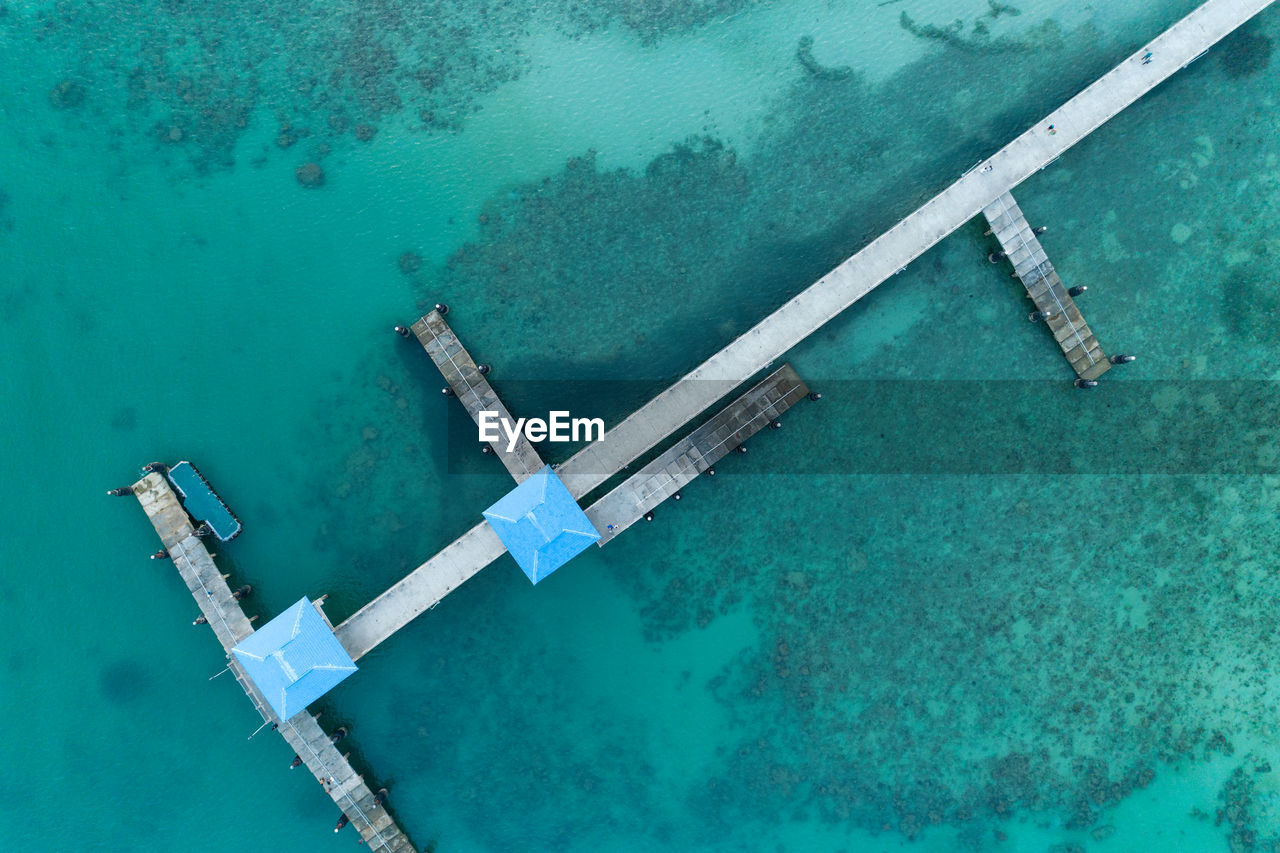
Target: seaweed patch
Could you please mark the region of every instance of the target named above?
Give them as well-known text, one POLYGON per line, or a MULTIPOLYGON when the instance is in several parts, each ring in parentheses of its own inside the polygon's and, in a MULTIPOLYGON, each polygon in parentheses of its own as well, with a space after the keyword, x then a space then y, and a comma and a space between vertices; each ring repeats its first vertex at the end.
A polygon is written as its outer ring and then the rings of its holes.
POLYGON ((825 66, 821 64, 813 57, 812 50, 814 39, 810 36, 805 35, 800 39, 797 48, 797 58, 801 64, 810 74, 819 79, 831 81, 836 81, 848 79, 854 74, 853 69, 848 66, 825 66))

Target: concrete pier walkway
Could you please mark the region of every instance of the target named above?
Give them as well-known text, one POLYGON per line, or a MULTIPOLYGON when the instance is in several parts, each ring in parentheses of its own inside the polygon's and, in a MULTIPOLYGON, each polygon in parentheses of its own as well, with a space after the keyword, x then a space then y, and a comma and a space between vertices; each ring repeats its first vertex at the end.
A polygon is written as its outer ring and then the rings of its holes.
POLYGON ((382 805, 374 805, 374 795, 310 714, 306 710, 285 721, 277 717, 230 650, 255 630, 218 569, 165 476, 151 472, 131 487, 201 611, 227 654, 229 668, 254 705, 265 724, 273 724, 320 783, 370 850, 392 853, 415 853, 412 845, 382 805))
POLYGON ((449 593, 506 552, 506 548, 486 521, 471 529, 423 564, 418 567, 336 627, 335 634, 351 658, 357 660, 422 613, 432 608, 449 593))
MULTIPOLYGON (((574 497, 583 497, 746 381, 1007 193, 1190 62, 1270 4, 1272 0, 1209 0, 987 159, 979 163, 936 196, 605 433, 560 466, 556 471, 574 497)), ((353 660, 360 657, 503 553, 502 546, 486 523, 481 523, 338 627, 338 633, 353 660)))
POLYGON ((1079 379, 1094 380, 1110 369, 1111 364, 1053 266, 1029 223, 1010 193, 1005 192, 982 211, 1007 258, 1013 265, 1015 274, 1023 284, 1037 311, 1049 315, 1044 320, 1079 379))

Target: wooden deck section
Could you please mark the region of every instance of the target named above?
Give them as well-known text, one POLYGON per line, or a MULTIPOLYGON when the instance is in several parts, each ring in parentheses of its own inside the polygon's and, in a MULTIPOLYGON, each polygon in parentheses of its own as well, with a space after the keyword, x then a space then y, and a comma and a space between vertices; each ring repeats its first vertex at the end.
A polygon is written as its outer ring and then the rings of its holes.
POLYGON ((374 795, 311 715, 304 710, 287 721, 280 721, 229 650, 253 633, 254 628, 211 557, 166 478, 152 472, 131 487, 196 602, 228 656, 229 667, 266 724, 272 722, 349 820, 370 850, 392 853, 413 853, 414 848, 384 808, 373 804, 374 795))
MULTIPOLYGON (((412 330, 472 419, 479 424, 479 416, 482 411, 496 412, 506 422, 514 425, 515 421, 497 396, 495 391, 439 312, 434 310, 414 323, 412 330)), ((545 466, 531 443, 521 433, 516 440, 514 452, 508 452, 506 437, 490 443, 491 448, 519 484, 545 466)))
MULTIPOLYGON (((581 498, 705 411, 747 379, 780 359, 785 353, 985 209, 1196 58, 1228 34, 1271 4, 1271 0, 1208 0, 987 159, 979 163, 929 201, 605 433, 556 469, 572 495, 581 498)), ((338 627, 337 632, 354 660, 359 658, 501 554, 501 545, 486 523, 482 522, 338 627)))
POLYGON ((600 534, 599 547, 604 545, 740 446, 754 434, 769 426, 794 404, 807 396, 810 390, 790 365, 785 364, 697 428, 684 439, 669 449, 590 506, 585 512, 600 534))
POLYGON ((1110 363, 1047 256, 1041 244, 1011 193, 1005 192, 983 210, 984 215, 1018 277, 1038 310, 1049 314, 1045 322, 1079 379, 1094 380, 1111 368, 1110 363))

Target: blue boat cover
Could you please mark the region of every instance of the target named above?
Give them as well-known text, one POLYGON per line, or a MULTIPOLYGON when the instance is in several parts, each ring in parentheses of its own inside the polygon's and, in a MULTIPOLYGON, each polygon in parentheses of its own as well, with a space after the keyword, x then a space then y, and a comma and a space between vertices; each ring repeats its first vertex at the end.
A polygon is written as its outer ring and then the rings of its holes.
POLYGON ((560 567, 601 537, 563 483, 548 465, 518 486, 486 510, 483 515, 521 568, 535 584, 560 567))
POLYGON ((195 467, 186 461, 181 461, 168 470, 169 479, 181 497, 184 508, 197 521, 207 522, 220 540, 227 541, 238 535, 241 529, 241 523, 222 501, 195 467))
POLYGON ((291 607, 245 639, 232 651, 280 719, 285 720, 298 713, 358 669, 327 623, 305 596, 291 607))

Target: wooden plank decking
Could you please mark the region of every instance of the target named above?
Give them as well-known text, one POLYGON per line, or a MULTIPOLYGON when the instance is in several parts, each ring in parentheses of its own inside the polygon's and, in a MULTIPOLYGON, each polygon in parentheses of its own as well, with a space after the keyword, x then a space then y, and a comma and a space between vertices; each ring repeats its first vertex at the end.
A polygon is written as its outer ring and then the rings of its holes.
POLYGON ((1037 310, 1049 314, 1045 322, 1079 379, 1094 380, 1110 369, 1111 364, 1047 256, 1041 244, 1010 192, 1004 192, 982 211, 985 218, 1037 310))
POLYGON ((601 536, 596 545, 603 546, 745 442, 750 437, 771 424, 794 404, 808 395, 809 389, 788 363, 778 369, 625 481, 593 504, 585 512, 601 536))
POLYGON ((414 848, 383 806, 373 804, 374 795, 309 712, 303 711, 286 721, 279 720, 230 650, 255 630, 210 555, 164 475, 151 472, 131 487, 200 609, 227 654, 229 668, 258 711, 264 722, 277 724, 277 730, 294 749, 371 850, 392 853, 413 853, 414 848))
POLYGON ((194 535, 194 527, 169 483, 162 474, 150 473, 132 487, 134 492, 200 610, 225 650, 229 650, 253 632, 253 627, 200 538, 194 535))
MULTIPOLYGON (((438 311, 434 310, 413 324, 412 330, 472 419, 478 423, 481 411, 495 412, 506 422, 514 425, 515 421, 498 397, 491 385, 480 372, 477 364, 458 340, 451 328, 438 311)), ((514 451, 508 451, 506 438, 502 436, 496 441, 490 442, 490 446, 519 484, 545 466, 530 442, 521 433, 516 440, 514 451)))

